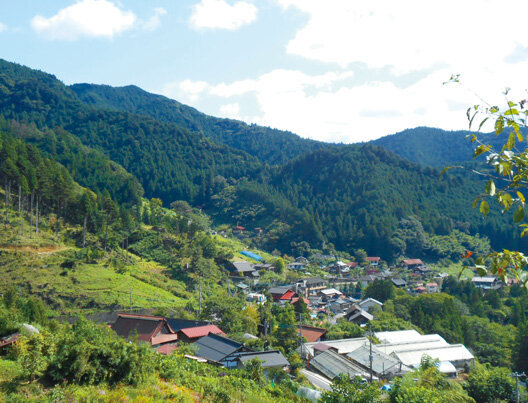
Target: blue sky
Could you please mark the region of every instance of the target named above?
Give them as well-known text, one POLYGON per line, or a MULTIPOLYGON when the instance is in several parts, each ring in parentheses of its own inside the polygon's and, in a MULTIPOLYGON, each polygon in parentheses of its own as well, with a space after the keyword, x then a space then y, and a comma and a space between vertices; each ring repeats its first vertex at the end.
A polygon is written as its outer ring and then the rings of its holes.
POLYGON ((495 2, 480 0, 429 2, 410 0, 369 2, 352 0, 157 0, 150 1, 77 0, 0 0, 0 57, 54 74, 67 84, 85 82, 118 86, 130 84, 179 100, 209 114, 234 118, 291 131, 303 136, 327 141, 348 142, 363 141, 421 125, 453 129, 466 129, 465 108, 483 100, 499 104, 505 86, 514 89, 512 96, 527 98, 528 37, 524 32, 524 20, 528 7, 524 1, 513 0, 503 9, 495 2), (442 85, 454 73, 460 73, 463 85, 442 85))

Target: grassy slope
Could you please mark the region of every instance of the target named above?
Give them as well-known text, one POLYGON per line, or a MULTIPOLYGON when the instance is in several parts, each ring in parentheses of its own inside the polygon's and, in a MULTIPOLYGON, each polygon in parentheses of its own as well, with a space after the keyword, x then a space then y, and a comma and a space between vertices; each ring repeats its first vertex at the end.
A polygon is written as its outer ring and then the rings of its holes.
POLYGON ((118 268, 113 267, 110 259, 100 259, 93 263, 86 263, 76 257, 80 250, 72 245, 56 241, 53 233, 44 229, 38 237, 29 238, 26 225, 26 236, 22 237, 18 225, 14 228, 0 224, 0 231, 0 292, 11 284, 25 293, 38 296, 51 305, 59 313, 73 313, 81 310, 92 310, 107 309, 116 305, 129 308, 131 291, 133 306, 137 308, 172 308, 184 306, 191 296, 186 292, 184 284, 167 276, 168 270, 159 264, 131 256, 131 264, 118 268), (76 262, 71 269, 60 266, 72 259, 76 262))

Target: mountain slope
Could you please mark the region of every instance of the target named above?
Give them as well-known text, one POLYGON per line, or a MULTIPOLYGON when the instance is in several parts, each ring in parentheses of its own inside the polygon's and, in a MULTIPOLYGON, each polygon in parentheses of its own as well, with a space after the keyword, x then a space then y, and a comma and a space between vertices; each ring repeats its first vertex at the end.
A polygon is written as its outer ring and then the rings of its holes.
MULTIPOLYGON (((372 141, 373 144, 383 147, 391 151, 412 162, 426 166, 437 167, 442 168, 450 164, 467 162, 472 161, 473 156, 473 152, 476 146, 466 137, 471 133, 468 131, 447 131, 440 129, 425 127, 417 127, 419 128, 410 129, 372 141)), ((492 134, 482 134, 480 137, 494 146, 500 148, 505 141, 504 136, 498 138, 492 134)))
POLYGON ((213 117, 200 112, 193 108, 166 97, 149 93, 135 86, 113 87, 104 85, 76 84, 69 87, 85 102, 101 108, 135 113, 164 122, 175 123, 194 132, 201 132, 212 140, 246 152, 271 165, 286 163, 291 159, 308 152, 323 148, 337 146, 330 144, 302 138, 290 132, 254 125, 249 125, 240 121, 213 117))
POLYGON ((213 190, 215 177, 220 175, 226 179, 258 175, 262 168, 257 159, 242 151, 235 150, 225 145, 214 143, 201 134, 192 133, 176 124, 160 122, 151 118, 124 112, 116 112, 95 108, 79 100, 75 93, 52 76, 47 74, 0 60, 0 113, 5 119, 34 124, 39 128, 62 128, 78 137, 83 144, 103 152, 114 161, 120 164, 139 179, 149 197, 160 197, 167 203, 182 198, 199 204, 207 200, 213 190))

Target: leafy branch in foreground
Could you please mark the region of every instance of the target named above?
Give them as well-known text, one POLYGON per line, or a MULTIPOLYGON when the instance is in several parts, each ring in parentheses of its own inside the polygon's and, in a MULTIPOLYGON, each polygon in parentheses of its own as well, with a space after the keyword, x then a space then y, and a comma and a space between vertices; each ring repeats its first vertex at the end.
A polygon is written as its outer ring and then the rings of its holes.
MULTIPOLYGON (((487 164, 491 169, 485 172, 471 169, 473 173, 489 177, 483 193, 477 196, 473 202, 473 208, 479 207, 479 211, 484 215, 488 214, 490 210, 489 199, 494 199, 499 205, 503 214, 513 210, 513 221, 521 227, 520 237, 528 235, 528 224, 522 223, 525 218, 526 198, 524 193, 528 187, 528 147, 521 145, 526 140, 521 128, 526 128, 528 119, 527 100, 524 99, 516 103, 508 99, 509 88, 504 92, 506 105, 503 107, 487 105, 478 105, 468 108, 467 115, 470 130, 478 123, 477 131, 467 136, 477 145, 473 154, 474 159, 485 154, 487 164), (494 124, 495 136, 507 136, 500 150, 489 143, 488 138, 480 131, 487 122, 494 124)), ((528 263, 528 257, 518 251, 504 250, 500 252, 493 252, 476 259, 475 267, 480 276, 489 273, 499 276, 505 282, 509 276, 520 281, 524 286, 528 288, 528 274, 525 269, 528 263)), ((447 166, 443 172, 451 168, 447 166)))

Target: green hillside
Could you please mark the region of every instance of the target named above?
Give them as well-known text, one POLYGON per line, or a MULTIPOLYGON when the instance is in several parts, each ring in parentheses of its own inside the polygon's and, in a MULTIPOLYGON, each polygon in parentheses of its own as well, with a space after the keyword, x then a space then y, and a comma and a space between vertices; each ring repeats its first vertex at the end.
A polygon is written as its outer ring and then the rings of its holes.
POLYGON ((285 163, 294 158, 305 153, 319 149, 328 147, 333 145, 308 139, 304 139, 293 133, 255 125, 249 125, 243 122, 231 119, 216 118, 202 113, 193 108, 163 96, 149 93, 133 85, 124 87, 114 87, 103 85, 80 84, 69 86, 83 101, 94 106, 108 109, 135 113, 155 119, 162 122, 175 123, 193 132, 200 132, 212 140, 246 152, 264 162, 272 165, 285 163))

